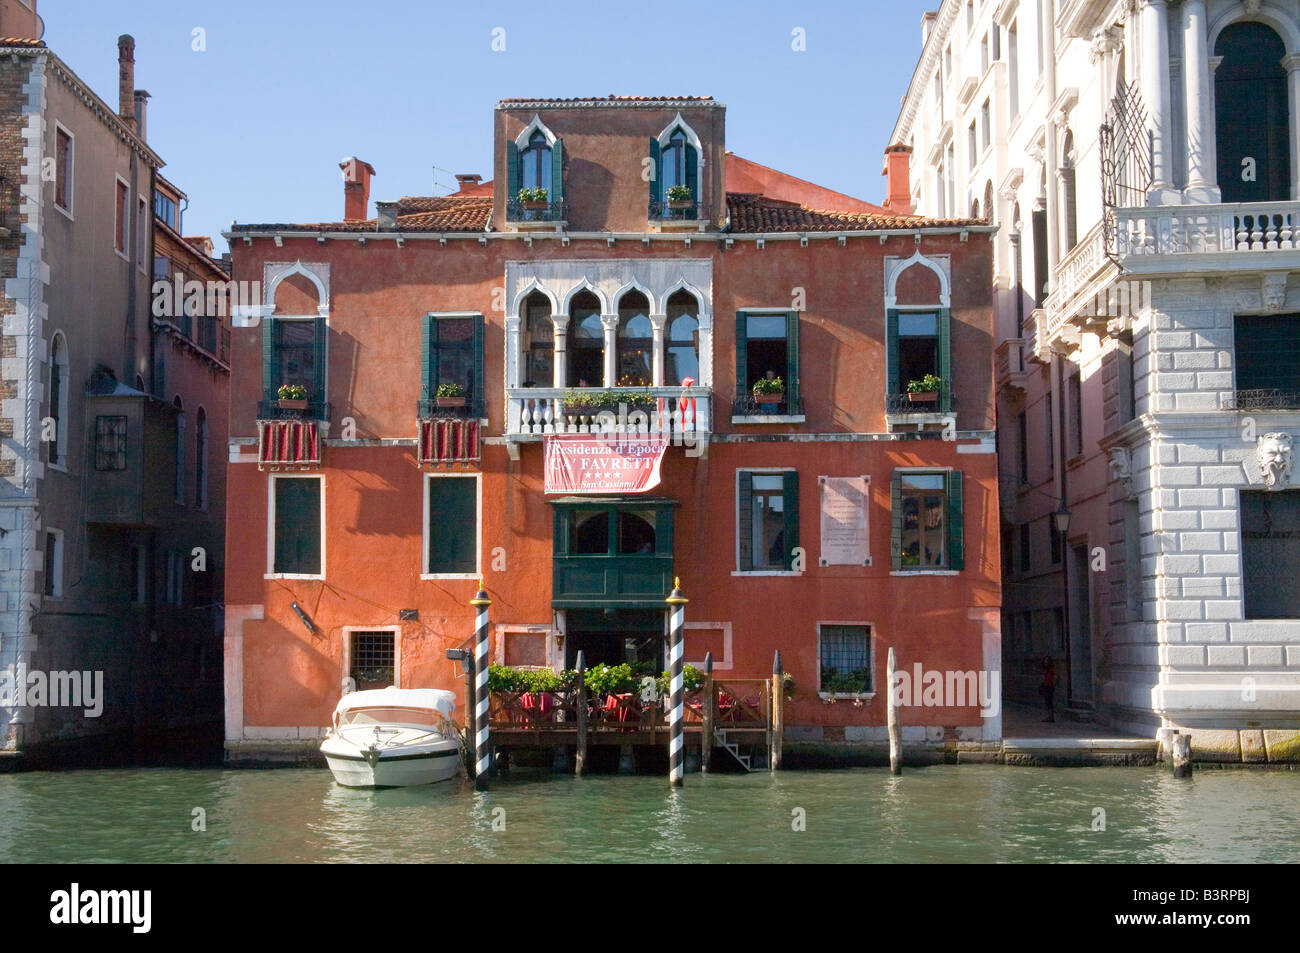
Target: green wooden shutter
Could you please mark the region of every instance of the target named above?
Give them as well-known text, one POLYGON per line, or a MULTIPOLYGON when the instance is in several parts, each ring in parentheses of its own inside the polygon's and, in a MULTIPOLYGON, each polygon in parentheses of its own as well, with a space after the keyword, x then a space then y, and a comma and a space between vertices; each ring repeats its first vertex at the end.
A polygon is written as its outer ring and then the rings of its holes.
POLYGON ((484 343, 485 335, 485 317, 480 314, 473 317, 473 355, 471 403, 475 417, 484 417, 486 412, 484 343))
POLYGON ((951 365, 950 310, 944 307, 938 311, 938 375, 941 379, 941 384, 939 396, 939 409, 944 412, 951 411, 952 382, 951 377, 951 365))
POLYGON ((739 571, 753 570, 754 566, 752 546, 752 519, 753 509, 752 486, 752 472, 745 470, 738 471, 737 531, 738 537, 739 571))
POLYGON ((428 573, 474 573, 477 568, 477 479, 469 477, 434 477, 429 479, 429 544, 428 573))
POLYGON ((748 395, 747 338, 747 314, 743 311, 736 314, 736 340, 735 344, 736 362, 736 391, 738 397, 743 397, 748 395))
POLYGON ((901 392, 902 386, 900 380, 899 323, 899 315, 897 309, 888 309, 886 317, 886 359, 887 377, 886 382, 887 398, 895 397, 901 392))
POLYGON ((799 545, 798 480, 797 470, 783 473, 783 532, 784 550, 783 555, 784 569, 793 570, 793 552, 799 545))
POLYGON ((799 313, 793 310, 786 313, 787 363, 785 387, 786 391, 786 412, 792 414, 799 413, 799 313))
POLYGON ((955 570, 964 570, 963 480, 963 473, 955 470, 946 474, 947 518, 947 547, 948 563, 947 568, 955 570))
POLYGON ((437 380, 434 365, 436 358, 436 320, 431 314, 426 314, 421 320, 421 400, 431 400, 435 396, 437 380))
POLYGON ((685 183, 690 190, 693 199, 698 203, 700 199, 698 187, 698 156, 694 147, 687 145, 685 149, 685 183))
POLYGON ((510 203, 516 201, 521 186, 520 177, 520 171, 519 150, 513 142, 508 142, 506 149, 506 158, 507 208, 510 203))
POLYGON ((324 404, 328 398, 326 392, 328 349, 328 329, 326 317, 318 317, 313 320, 314 337, 313 344, 313 370, 314 374, 313 391, 309 396, 312 401, 324 404))
POLYGON ((898 571, 902 569, 901 554, 901 540, 904 516, 902 502, 901 489, 902 473, 896 470, 891 474, 890 501, 891 545, 891 565, 893 570, 898 571))
MULTIPOLYGON (((551 191, 548 197, 551 203, 563 203, 563 172, 564 156, 562 139, 558 137, 551 148, 552 176, 552 184, 551 191)), ((562 204, 554 204, 555 208, 562 209, 562 204)))
POLYGON ((660 179, 659 172, 660 149, 658 140, 652 137, 649 141, 650 175, 649 182, 649 202, 653 204, 660 200, 658 185, 660 179))
MULTIPOLYGON (((267 316, 262 319, 263 380, 263 400, 273 400, 281 382, 275 380, 276 364, 275 331, 275 318, 267 316)), ((161 389, 157 388, 155 393, 161 393, 161 389)))
POLYGON ((321 569, 320 537, 321 533, 320 478, 275 478, 274 573, 319 574, 321 569))

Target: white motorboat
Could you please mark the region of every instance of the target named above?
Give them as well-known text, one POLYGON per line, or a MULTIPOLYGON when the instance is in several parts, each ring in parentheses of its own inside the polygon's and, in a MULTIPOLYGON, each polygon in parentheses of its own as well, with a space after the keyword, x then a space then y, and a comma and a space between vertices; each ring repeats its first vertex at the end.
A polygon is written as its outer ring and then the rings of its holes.
POLYGON ((423 785, 450 779, 463 770, 462 743, 451 717, 456 699, 452 692, 432 689, 404 689, 390 688, 352 692, 344 695, 336 707, 331 729, 320 747, 337 782, 343 786, 367 788, 423 785))

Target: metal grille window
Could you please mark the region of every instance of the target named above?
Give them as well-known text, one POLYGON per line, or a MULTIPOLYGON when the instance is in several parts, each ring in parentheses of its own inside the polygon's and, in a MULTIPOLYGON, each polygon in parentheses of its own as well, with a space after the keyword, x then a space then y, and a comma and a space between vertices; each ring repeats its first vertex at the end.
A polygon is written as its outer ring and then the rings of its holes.
POLYGON ((872 691, 872 678, 869 627, 857 625, 822 625, 820 629, 820 691, 837 694, 868 693, 872 691))
POLYGON ((127 432, 127 416, 97 416, 95 427, 95 469, 101 471, 125 470, 126 466, 127 432))
POLYGON ((358 690, 385 688, 395 683, 396 658, 395 633, 391 631, 362 631, 351 633, 351 645, 349 675, 354 679, 358 690))
POLYGON ((1247 619, 1294 619, 1300 616, 1300 590, 1294 584, 1300 572, 1300 491, 1240 491, 1244 612, 1247 619))

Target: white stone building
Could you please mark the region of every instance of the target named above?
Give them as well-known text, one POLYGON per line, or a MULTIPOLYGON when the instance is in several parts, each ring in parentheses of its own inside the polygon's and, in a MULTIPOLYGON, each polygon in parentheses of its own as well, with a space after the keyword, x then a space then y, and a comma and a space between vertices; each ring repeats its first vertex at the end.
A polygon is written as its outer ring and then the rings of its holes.
POLYGON ((1300 1, 1286 0, 946 0, 923 20, 924 44, 891 141, 912 146, 913 203, 921 215, 978 213, 999 224, 995 270, 1004 592, 1003 647, 1008 696, 1037 703, 1045 656, 1055 659, 1058 699, 1076 714, 1134 731, 1191 730, 1198 760, 1291 761, 1300 754, 1300 479, 1291 464, 1293 442, 1300 437, 1300 1))

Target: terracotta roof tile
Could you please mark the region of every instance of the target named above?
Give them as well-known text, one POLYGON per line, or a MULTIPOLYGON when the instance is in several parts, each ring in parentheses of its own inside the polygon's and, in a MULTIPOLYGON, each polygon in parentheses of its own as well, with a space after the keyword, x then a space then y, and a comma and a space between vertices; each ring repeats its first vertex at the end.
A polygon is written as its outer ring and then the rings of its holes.
MULTIPOLYGON (((490 196, 458 197, 454 196, 434 197, 405 196, 399 200, 397 212, 397 230, 415 232, 478 232, 486 229, 491 216, 493 200, 490 196)), ((231 231, 277 231, 364 232, 377 232, 377 219, 335 222, 236 224, 231 231)))
POLYGON ((731 232, 739 233, 876 230, 883 229, 987 224, 981 220, 965 219, 932 219, 921 216, 896 216, 885 214, 839 212, 808 209, 795 203, 773 199, 751 193, 728 193, 727 200, 731 232))
POLYGON ((0 47, 20 47, 41 48, 45 47, 45 43, 41 40, 28 38, 10 37, 0 38, 0 47))

